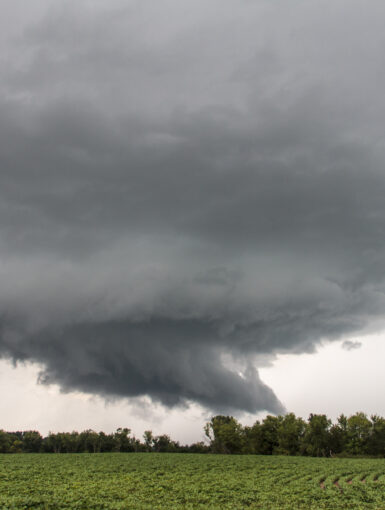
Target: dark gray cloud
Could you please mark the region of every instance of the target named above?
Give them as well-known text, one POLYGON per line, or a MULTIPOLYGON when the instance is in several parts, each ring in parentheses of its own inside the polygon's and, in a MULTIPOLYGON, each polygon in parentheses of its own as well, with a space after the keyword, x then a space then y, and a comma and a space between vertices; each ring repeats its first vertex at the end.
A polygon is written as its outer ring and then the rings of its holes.
POLYGON ((7 3, 9 18, 20 22, 6 28, 0 62, 0 269, 1 355, 16 360, 30 360, 42 364, 41 382, 59 383, 64 390, 77 389, 102 395, 133 396, 147 395, 169 406, 195 401, 215 410, 282 411, 282 405, 254 369, 279 352, 312 352, 320 341, 380 327, 385 308, 385 186, 383 129, 384 45, 382 2, 372 2, 370 9, 362 2, 296 2, 288 8, 285 2, 155 2, 113 1, 108 3, 68 2, 60 6, 43 1, 21 12, 17 3, 7 3))

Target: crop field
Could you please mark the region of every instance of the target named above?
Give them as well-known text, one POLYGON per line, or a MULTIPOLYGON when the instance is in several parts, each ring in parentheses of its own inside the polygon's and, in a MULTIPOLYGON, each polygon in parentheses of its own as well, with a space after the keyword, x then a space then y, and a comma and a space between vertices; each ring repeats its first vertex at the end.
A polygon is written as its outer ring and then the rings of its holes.
POLYGON ((237 509, 385 509, 385 459, 327 459, 274 456, 241 456, 139 453, 115 454, 32 454, 0 455, 0 509, 53 509, 60 508, 83 509, 87 508, 98 509, 237 509))

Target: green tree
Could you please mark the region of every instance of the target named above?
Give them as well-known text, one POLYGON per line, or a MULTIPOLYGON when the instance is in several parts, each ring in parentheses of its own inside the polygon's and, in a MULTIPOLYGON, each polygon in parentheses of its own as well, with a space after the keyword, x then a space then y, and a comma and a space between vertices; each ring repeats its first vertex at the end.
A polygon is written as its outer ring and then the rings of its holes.
POLYGON ((22 440, 18 439, 14 439, 11 443, 9 450, 10 453, 22 453, 23 449, 22 450, 23 446, 22 440))
POLYGON ((64 450, 65 440, 65 433, 55 433, 49 432, 49 434, 45 442, 47 450, 54 453, 60 453, 64 450))
POLYGON ((246 426, 243 428, 244 442, 243 449, 243 453, 250 454, 256 454, 260 453, 261 447, 261 437, 262 439, 261 425, 259 421, 257 421, 251 426, 246 426))
POLYGON ((144 442, 147 453, 148 452, 152 451, 154 442, 154 439, 153 434, 151 430, 146 430, 143 435, 144 442))
POLYGON ((385 456, 385 418, 375 415, 371 415, 371 428, 368 440, 367 448, 367 452, 371 455, 376 455, 385 456))
POLYGON ((331 426, 330 431, 329 445, 330 449, 331 455, 336 454, 342 453, 346 450, 347 438, 347 417, 342 413, 338 418, 337 423, 331 426))
POLYGON ((158 436, 154 437, 153 441, 153 445, 154 451, 162 453, 169 452, 173 452, 177 451, 179 447, 178 443, 173 441, 167 434, 163 434, 158 436))
POLYGON ((305 434, 304 434, 301 447, 301 451, 306 455, 321 457, 320 456, 330 456, 330 434, 331 420, 327 418, 327 416, 323 414, 310 414, 305 434))
POLYGON ((131 430, 127 428, 118 428, 114 434, 115 450, 116 451, 128 452, 133 450, 132 444, 130 436, 131 430))
POLYGON ((347 452, 355 455, 360 454, 362 455, 367 453, 369 445, 369 439, 372 426, 371 422, 367 417, 365 413, 361 412, 357 412, 357 413, 349 417, 347 421, 347 452))
POLYGON ((11 439, 10 434, 3 430, 0 430, 0 453, 8 453, 11 445, 11 439))
POLYGON ((292 412, 284 416, 278 427, 277 432, 278 445, 276 451, 278 453, 288 455, 297 455, 300 451, 300 445, 306 429, 306 424, 302 418, 297 418, 292 412))
POLYGON ((194 443, 188 446, 184 446, 184 451, 187 453, 198 453, 202 454, 203 453, 207 453, 210 451, 210 447, 202 441, 200 442, 194 443))
POLYGON ((267 415, 262 422, 260 429, 260 441, 257 453, 267 455, 271 455, 277 450, 278 446, 278 430, 283 419, 283 416, 277 416, 267 415))
POLYGON ((100 452, 101 448, 101 439, 98 433, 90 429, 86 429, 88 430, 82 431, 79 435, 79 442, 81 451, 87 452, 94 453, 100 452))
POLYGON ((79 451, 80 449, 81 438, 79 433, 75 431, 74 431, 70 433, 63 433, 62 438, 62 443, 63 450, 67 453, 75 453, 79 451))
POLYGON ((23 446, 22 445, 23 452, 32 453, 37 453, 41 451, 43 439, 39 432, 35 431, 25 431, 22 436, 22 440, 23 446))
POLYGON ((214 453, 242 453, 244 441, 244 436, 241 424, 232 416, 225 416, 219 415, 212 418, 210 422, 206 424, 205 428, 204 428, 206 436, 210 439, 210 444, 211 448, 214 453))

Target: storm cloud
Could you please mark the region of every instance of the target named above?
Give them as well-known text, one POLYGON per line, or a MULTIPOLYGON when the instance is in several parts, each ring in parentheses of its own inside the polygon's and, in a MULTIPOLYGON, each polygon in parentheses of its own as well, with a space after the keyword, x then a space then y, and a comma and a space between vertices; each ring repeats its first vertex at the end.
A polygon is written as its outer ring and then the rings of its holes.
POLYGON ((259 377, 257 369, 280 353, 313 352, 321 341, 383 328, 385 280, 384 59, 383 3, 356 1, 278 1, 130 1, 91 2, 83 1, 59 3, 44 1, 28 6, 6 1, 0 69, 0 355, 15 361, 32 361, 42 365, 40 382, 106 396, 133 397, 147 395, 169 407, 196 402, 214 410, 282 412, 283 405, 259 377))

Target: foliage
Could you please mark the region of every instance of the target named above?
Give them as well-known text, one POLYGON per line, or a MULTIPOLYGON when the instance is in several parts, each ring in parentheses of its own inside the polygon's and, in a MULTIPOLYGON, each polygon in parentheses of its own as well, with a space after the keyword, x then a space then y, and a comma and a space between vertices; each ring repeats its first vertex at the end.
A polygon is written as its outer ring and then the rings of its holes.
POLYGON ((364 413, 360 412, 350 417, 347 421, 347 451, 352 454, 367 454, 369 440, 371 433, 371 422, 364 413))
POLYGON ((215 453, 242 453, 243 440, 242 427, 236 419, 230 416, 225 416, 219 415, 212 418, 210 422, 206 424, 205 429, 206 436, 210 439, 211 445, 211 450, 215 453))
POLYGON ((385 418, 375 415, 368 418, 364 413, 360 412, 348 417, 341 414, 334 425, 325 414, 310 414, 307 422, 291 413, 281 416, 266 416, 261 422, 257 421, 251 426, 243 426, 232 416, 216 415, 203 427, 209 444, 201 442, 189 445, 181 445, 165 433, 155 437, 150 429, 144 432, 142 442, 132 435, 130 428, 119 428, 113 433, 96 432, 90 429, 80 432, 66 432, 50 433, 45 439, 36 431, 28 431, 6 432, 0 429, 0 453, 84 453, 129 452, 190 453, 252 454, 271 455, 299 455, 320 457, 347 456, 372 456, 385 457, 385 418))
POLYGON ((311 414, 309 417, 308 424, 302 443, 302 449, 304 453, 313 456, 327 456, 331 453, 330 442, 330 433, 331 421, 324 415, 311 414))

